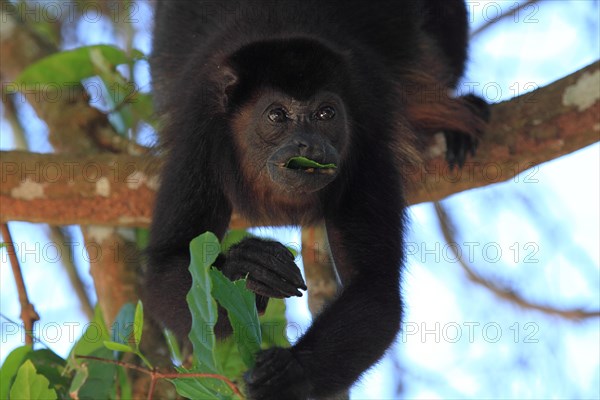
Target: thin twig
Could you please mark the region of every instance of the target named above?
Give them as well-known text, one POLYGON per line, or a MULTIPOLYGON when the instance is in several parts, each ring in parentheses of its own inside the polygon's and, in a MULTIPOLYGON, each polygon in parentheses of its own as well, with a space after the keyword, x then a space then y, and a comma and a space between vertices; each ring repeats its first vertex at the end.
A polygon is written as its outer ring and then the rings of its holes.
MULTIPOLYGON (((486 288, 500 298, 507 300, 523 308, 535 310, 542 312, 546 314, 555 315, 572 320, 581 320, 600 316, 600 311, 586 311, 582 309, 572 309, 562 310, 534 303, 523 298, 516 290, 507 288, 502 288, 491 281, 480 276, 465 262, 461 255, 456 250, 455 246, 448 246, 471 281, 486 288)), ((454 237, 455 230, 446 211, 439 202, 434 202, 436 212, 445 241, 449 244, 455 242, 454 237)))
MULTIPOLYGON (((152 381, 160 379, 198 378, 206 378, 217 379, 225 382, 232 391, 237 395, 243 398, 243 396, 235 384, 225 376, 217 374, 203 373, 173 373, 161 372, 156 369, 152 370, 129 363, 117 360, 111 360, 92 356, 76 355, 75 358, 93 360, 110 364, 118 365, 128 369, 134 370, 151 376, 152 381)), ((155 383, 151 384, 151 390, 148 399, 152 398, 151 396, 155 383)))
POLYGON ((15 102, 16 100, 16 95, 11 93, 3 93, 2 100, 1 100, 5 110, 4 117, 9 124, 12 131, 13 139, 15 143, 15 150, 24 150, 28 149, 27 141, 23 126, 20 119, 15 102))
POLYGON ((7 223, 0 225, 1 232, 9 257, 12 270, 15 280, 18 292, 19 301, 21 306, 21 313, 20 317, 24 324, 26 334, 25 337, 25 343, 28 345, 33 345, 33 330, 35 322, 39 320, 40 318, 33 305, 29 300, 20 265, 17 256, 13 241, 7 223))
POLYGON ((68 254, 68 257, 63 257, 62 262, 72 287, 78 299, 79 299, 82 310, 89 320, 93 320, 94 312, 92 303, 89 297, 75 265, 73 250, 66 244, 70 241, 62 227, 50 225, 50 238, 61 250, 61 254, 68 254))
POLYGON ((117 153, 123 153, 133 155, 144 155, 150 153, 150 148, 137 143, 133 140, 120 136, 114 132, 109 130, 96 130, 92 133, 94 139, 100 148, 117 153))
POLYGON ((156 386, 157 378, 156 379, 154 375, 151 375, 151 379, 150 386, 147 397, 147 400, 152 400, 153 398, 153 394, 156 386))
POLYGON ((531 5, 538 2, 538 0, 529 0, 514 9, 508 12, 502 14, 497 18, 491 19, 487 21, 476 29, 470 33, 470 37, 472 38, 481 33, 499 21, 512 16, 518 13, 522 10, 531 5))
MULTIPOLYGON (((32 341, 38 345, 43 347, 46 349, 51 350, 49 345, 46 343, 38 336, 37 337, 33 335, 33 332, 25 332, 26 336, 30 337, 32 341)), ((20 327, 21 325, 16 321, 10 318, 6 315, 0 312, 0 319, 4 319, 5 320, 12 325, 20 327)))

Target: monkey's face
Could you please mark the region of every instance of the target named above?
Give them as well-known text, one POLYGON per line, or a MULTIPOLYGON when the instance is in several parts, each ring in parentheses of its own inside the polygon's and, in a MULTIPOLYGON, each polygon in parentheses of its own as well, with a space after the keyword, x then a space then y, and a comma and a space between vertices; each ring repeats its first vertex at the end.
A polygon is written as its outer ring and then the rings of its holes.
POLYGON ((343 155, 348 145, 349 129, 345 106, 341 98, 333 93, 321 92, 305 100, 298 100, 276 91, 264 91, 239 112, 234 119, 234 131, 238 142, 247 179, 259 178, 266 171, 271 183, 281 190, 293 193, 309 193, 316 192, 335 180, 343 163, 343 155))

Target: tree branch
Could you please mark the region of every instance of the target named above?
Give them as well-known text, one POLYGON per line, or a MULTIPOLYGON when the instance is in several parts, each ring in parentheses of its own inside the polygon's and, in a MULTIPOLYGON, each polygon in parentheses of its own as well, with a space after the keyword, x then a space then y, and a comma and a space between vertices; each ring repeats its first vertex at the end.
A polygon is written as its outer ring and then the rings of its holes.
POLYGON ((11 235, 7 224, 1 224, 0 229, 9 257, 13 274, 17 288, 19 301, 21 306, 21 313, 20 317, 23 322, 25 330, 25 343, 29 345, 33 345, 33 330, 35 322, 40 320, 40 318, 33 305, 29 300, 25 284, 18 259, 11 235))
MULTIPOLYGON (((456 250, 455 246, 449 246, 459 264, 470 280, 479 285, 484 287, 498 297, 513 303, 525 309, 529 309, 539 311, 546 314, 559 316, 566 319, 577 320, 599 317, 600 311, 596 310, 592 311, 588 311, 581 309, 567 309, 563 310, 552 307, 539 304, 526 300, 523 296, 511 288, 504 288, 489 280, 482 277, 473 270, 456 250)), ((447 213, 443 207, 439 202, 435 202, 435 208, 442 233, 447 244, 455 243, 455 229, 447 213)))
MULTIPOLYGON (((408 190, 408 200, 410 204, 440 200, 448 196, 462 191, 512 179, 528 169, 590 145, 598 141, 600 132, 600 93, 597 88, 600 84, 600 62, 595 62, 581 70, 551 84, 507 101, 495 104, 491 108, 491 120, 480 143, 476 156, 468 160, 461 170, 450 171, 442 157, 431 159, 415 171, 408 171, 412 182, 408 190)), ((443 154, 445 145, 436 152, 443 154)))
POLYGON ((519 16, 519 13, 522 11, 538 2, 538 0, 527 0, 526 2, 502 14, 496 18, 488 20, 476 29, 470 33, 471 38, 472 38, 480 34, 484 31, 488 29, 500 21, 515 15, 519 16))
MULTIPOLYGON (((492 106, 492 118, 475 157, 469 160, 463 169, 450 171, 442 157, 436 157, 417 167, 407 168, 405 172, 410 181, 407 196, 410 204, 439 200, 457 192, 511 179, 527 169, 597 142, 599 138, 600 95, 597 90, 600 80, 600 63, 595 63, 548 86, 492 106)), ((148 226, 151 218, 152 203, 158 184, 158 161, 149 156, 138 156, 107 154, 93 155, 55 154, 37 154, 22 152, 0 152, 1 185, 0 190, 0 222, 13 221, 45 222, 56 225, 75 224, 100 224, 116 226, 148 226)), ((234 217, 231 225, 238 228, 248 225, 238 217, 234 217)), ((442 145, 431 150, 442 155, 442 145)))
POLYGON ((244 398, 242 394, 234 383, 226 377, 222 375, 216 374, 194 372, 190 373, 170 372, 162 372, 156 369, 150 370, 137 365, 117 360, 111 360, 93 356, 81 355, 75 355, 75 358, 91 360, 121 366, 125 368, 137 371, 151 376, 151 387, 148 394, 148 399, 153 399, 153 390, 157 379, 163 379, 202 378, 207 378, 220 380, 227 384, 234 394, 242 398, 244 398))
POLYGON ((61 260, 67 274, 70 283, 80 303, 82 312, 86 315, 89 320, 93 320, 94 314, 93 306, 74 262, 74 258, 73 249, 67 244, 72 241, 67 237, 63 228, 58 226, 49 226, 50 231, 49 236, 52 241, 60 248, 60 254, 68 254, 67 258, 62 256, 61 260))

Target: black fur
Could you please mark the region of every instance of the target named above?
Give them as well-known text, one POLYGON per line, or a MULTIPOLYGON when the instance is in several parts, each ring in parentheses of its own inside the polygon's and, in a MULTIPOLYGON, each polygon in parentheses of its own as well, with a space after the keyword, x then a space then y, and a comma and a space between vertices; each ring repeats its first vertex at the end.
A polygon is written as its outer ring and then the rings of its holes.
MULTIPOLYGON (((152 65, 155 98, 166 121, 160 137, 167 153, 151 231, 146 301, 149 310, 182 337, 190 330, 190 315, 184 298, 190 286, 188 245, 191 239, 207 230, 223 237, 234 208, 251 221, 264 224, 308 224, 324 219, 334 260, 344 285, 342 293, 314 322, 310 330, 290 349, 272 349, 259 354, 255 368, 246 375, 248 395, 253 399, 302 399, 326 396, 345 390, 382 356, 397 334, 401 319, 400 268, 403 261, 404 207, 402 160, 414 149, 415 138, 438 127, 422 105, 411 104, 414 96, 404 97, 405 87, 424 84, 443 89, 453 88, 463 71, 467 46, 467 20, 463 0, 332 0, 164 1, 158 1, 152 65), (282 161, 299 154, 323 163, 335 163, 338 169, 326 171, 289 170, 282 161), (324 104, 333 106, 335 117, 323 121, 315 117, 324 104), (276 108, 271 121, 261 112, 276 103, 289 115, 284 119, 276 108)), ((251 239, 233 248, 219 267, 231 278, 249 275, 249 288, 269 298, 296 295, 305 287, 291 256, 278 244, 251 239)), ((468 107, 442 99, 435 110, 457 109, 469 117, 468 107)), ((456 116, 458 121, 448 127, 470 136, 478 131, 456 116)), ((461 146, 448 146, 459 152, 461 146)))

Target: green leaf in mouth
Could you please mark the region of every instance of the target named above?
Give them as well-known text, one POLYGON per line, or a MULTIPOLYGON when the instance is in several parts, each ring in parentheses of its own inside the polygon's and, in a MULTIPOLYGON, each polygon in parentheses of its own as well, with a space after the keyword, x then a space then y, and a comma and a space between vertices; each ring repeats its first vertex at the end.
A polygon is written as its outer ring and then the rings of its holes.
POLYGON ((303 157, 294 157, 289 159, 285 165, 285 168, 294 169, 307 169, 311 168, 318 169, 334 169, 338 167, 332 163, 326 164, 321 164, 317 162, 307 158, 303 157))

